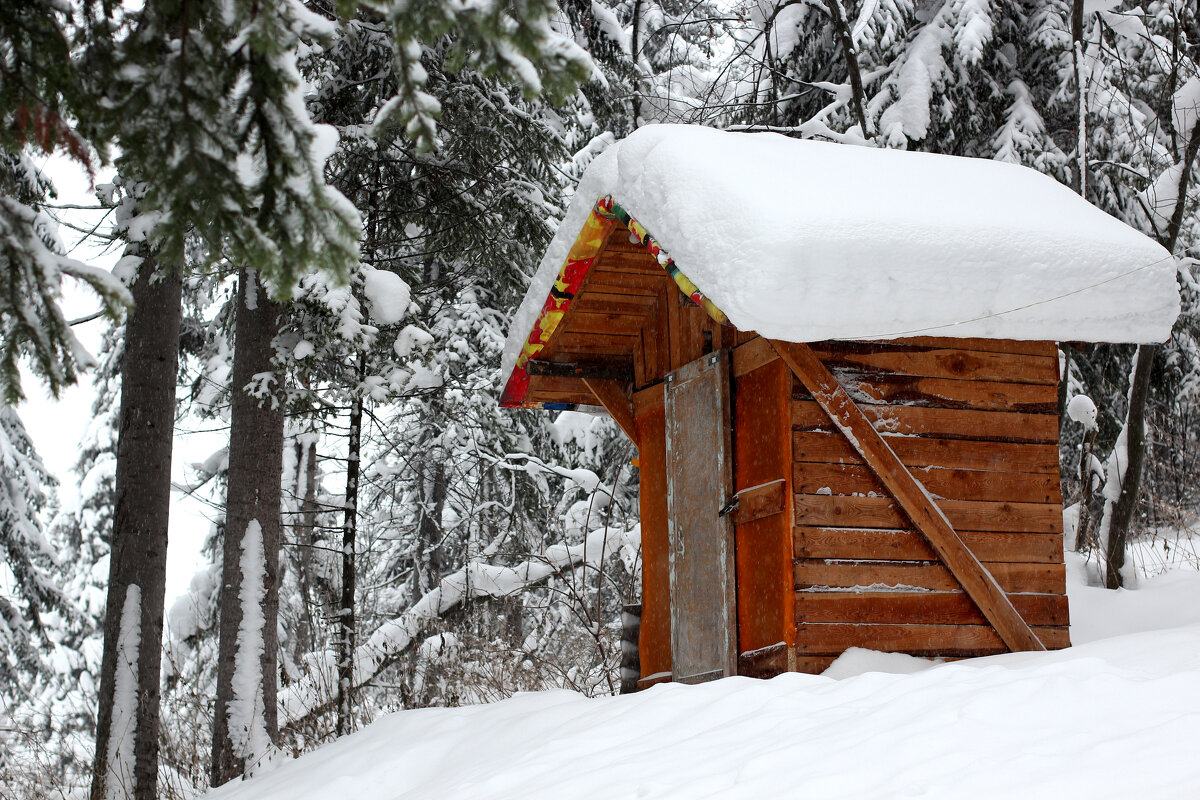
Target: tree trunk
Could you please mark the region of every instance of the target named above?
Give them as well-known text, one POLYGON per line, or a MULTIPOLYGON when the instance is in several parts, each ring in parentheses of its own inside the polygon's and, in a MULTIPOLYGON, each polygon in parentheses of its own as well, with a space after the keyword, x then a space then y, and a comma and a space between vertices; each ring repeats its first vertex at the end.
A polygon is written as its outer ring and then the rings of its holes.
POLYGON ((1145 451, 1144 433, 1145 409, 1153 360, 1157 345, 1142 345, 1138 347, 1132 374, 1129 407, 1125 424, 1127 463, 1126 474, 1121 478, 1120 495, 1113 503, 1107 526, 1107 535, 1104 540, 1105 578, 1106 587, 1112 589, 1120 588, 1122 584, 1120 569, 1124 566, 1126 545, 1130 526, 1138 497, 1145 451))
POLYGON ((870 136, 865 109, 865 95, 857 53, 851 29, 839 0, 824 0, 837 34, 843 51, 852 92, 853 112, 859 124, 861 136, 865 138, 870 136))
POLYGON ((1079 473, 1081 484, 1081 489, 1074 547, 1075 552, 1083 554, 1091 545, 1091 536, 1089 530, 1091 523, 1091 504, 1093 500, 1093 490, 1092 486, 1094 479, 1092 464, 1094 445, 1098 430, 1094 428, 1084 432, 1081 450, 1079 473))
POLYGON ((254 272, 243 269, 239 274, 236 313, 227 498, 222 581, 220 596, 220 629, 217 694, 214 711, 211 782, 216 787, 242 774, 248 765, 235 749, 230 735, 229 710, 235 696, 234 669, 243 614, 240 602, 242 578, 242 541, 252 520, 261 526, 264 560, 264 584, 261 670, 263 714, 268 735, 273 742, 277 739, 278 560, 281 523, 281 497, 284 414, 271 398, 260 399, 246 393, 256 374, 272 371, 273 341, 279 330, 281 306, 271 300, 254 272))
POLYGON ((630 45, 630 52, 633 71, 633 89, 631 104, 632 129, 636 130, 639 126, 642 113, 642 102, 641 98, 642 84, 642 77, 639 63, 641 56, 641 20, 643 4, 643 0, 635 0, 632 7, 632 15, 630 45))
POLYGON ((306 434, 297 437, 296 445, 298 478, 296 489, 301 498, 294 537, 297 546, 296 567, 301 606, 294 643, 293 658, 296 663, 301 663, 303 657, 313 649, 315 626, 313 616, 314 601, 311 580, 313 551, 316 541, 316 525, 319 508, 317 501, 317 459, 315 439, 306 434))
POLYGON ((435 459, 441 454, 441 448, 435 448, 431 458, 418 466, 421 476, 420 496, 421 508, 418 526, 423 552, 418 558, 418 570, 431 578, 421 588, 422 593, 435 584, 449 568, 449 561, 442 545, 443 531, 441 523, 448 491, 444 463, 435 459))
POLYGON ((126 320, 121 376, 121 405, 117 452, 115 503, 91 798, 98 800, 111 796, 110 780, 122 783, 115 795, 151 800, 157 796, 161 645, 163 624, 173 436, 181 306, 181 280, 178 274, 154 280, 157 265, 152 258, 144 259, 132 288, 134 306, 126 320), (137 587, 140 642, 136 649, 136 709, 131 730, 113 730, 114 697, 118 676, 117 652, 122 613, 132 585, 137 587), (109 762, 110 753, 121 752, 121 737, 132 737, 133 775, 123 774, 126 766, 109 762))
POLYGON ((1077 93, 1076 126, 1076 156, 1072 163, 1072 188, 1086 200, 1087 186, 1086 112, 1087 90, 1083 61, 1084 49, 1083 33, 1084 17, 1084 0, 1073 0, 1071 17, 1072 61, 1077 93))
MULTIPOLYGON (((356 385, 350 413, 347 473, 345 495, 345 513, 343 529, 341 599, 339 609, 338 657, 337 714, 336 732, 338 736, 348 735, 352 730, 353 692, 353 664, 356 645, 355 626, 355 603, 356 581, 355 564, 363 402, 356 385)), ((362 383, 366 368, 366 354, 360 354, 357 371, 358 385, 362 383)))

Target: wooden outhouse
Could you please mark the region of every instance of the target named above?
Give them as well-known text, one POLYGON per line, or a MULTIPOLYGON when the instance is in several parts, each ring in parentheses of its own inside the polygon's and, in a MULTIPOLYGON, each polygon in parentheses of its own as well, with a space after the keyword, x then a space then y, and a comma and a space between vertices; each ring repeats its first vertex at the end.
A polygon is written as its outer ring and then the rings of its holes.
POLYGON ((638 446, 643 556, 641 686, 664 679, 693 682, 731 674, 770 675, 786 670, 818 672, 849 647, 953 658, 1069 645, 1069 613, 1064 581, 1058 447, 1059 359, 1055 340, 1150 341, 1165 339, 1178 307, 1171 260, 1159 246, 1032 170, 977 160, 875 150, 677 126, 650 126, 608 149, 590 168, 513 325, 504 365, 504 407, 604 409, 638 446))

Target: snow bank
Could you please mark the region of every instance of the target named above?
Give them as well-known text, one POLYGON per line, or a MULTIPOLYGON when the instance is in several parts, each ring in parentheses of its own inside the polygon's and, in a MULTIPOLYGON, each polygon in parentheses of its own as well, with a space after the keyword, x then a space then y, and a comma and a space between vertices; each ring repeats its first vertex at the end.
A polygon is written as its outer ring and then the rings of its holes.
POLYGON ((928 798, 1190 798, 1200 796, 1200 626, 1200 574, 1193 570, 1156 578, 1134 591, 1110 592, 1073 583, 1070 590, 1076 648, 1048 653, 1020 653, 942 664, 860 650, 846 653, 839 672, 843 679, 787 673, 768 681, 735 678, 697 686, 661 685, 632 696, 589 699, 566 691, 525 694, 489 706, 405 711, 385 716, 364 730, 307 755, 264 778, 223 787, 210 800, 312 800, 349 796, 358 800, 527 798, 759 798, 763 797, 882 798, 917 796, 928 798), (1108 631, 1192 621, 1184 627, 1092 640, 1108 631))
POLYGON ((1079 198, 1065 186, 1028 168, 992 161, 803 141, 774 134, 727 133, 697 126, 651 125, 610 147, 591 162, 513 322, 501 373, 508 375, 576 236, 596 201, 609 195, 646 228, 684 273, 741 329, 788 341, 888 338, 917 335, 1123 342, 1165 341, 1179 309, 1173 259, 1160 245, 1079 198))

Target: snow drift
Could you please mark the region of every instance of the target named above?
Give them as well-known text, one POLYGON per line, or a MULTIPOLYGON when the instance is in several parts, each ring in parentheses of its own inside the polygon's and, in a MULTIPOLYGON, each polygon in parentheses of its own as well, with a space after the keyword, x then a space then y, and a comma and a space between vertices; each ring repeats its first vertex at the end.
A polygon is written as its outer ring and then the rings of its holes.
POLYGON ((215 790, 209 800, 313 800, 342 797, 358 800, 532 798, 760 798, 764 797, 887 798, 916 796, 928 798, 1194 798, 1200 790, 1200 575, 1191 570, 1155 578, 1134 591, 1113 592, 1076 583, 1070 588, 1076 647, 1061 651, 1011 654, 938 665, 906 656, 850 651, 829 670, 843 679, 791 673, 766 681, 732 678, 698 686, 660 685, 636 695, 590 699, 565 691, 525 694, 488 706, 403 711, 383 717, 367 729, 322 748, 264 777, 215 790), (1115 618, 1115 630, 1130 630, 1136 617, 1140 626, 1187 624, 1180 627, 1095 640, 1115 618))

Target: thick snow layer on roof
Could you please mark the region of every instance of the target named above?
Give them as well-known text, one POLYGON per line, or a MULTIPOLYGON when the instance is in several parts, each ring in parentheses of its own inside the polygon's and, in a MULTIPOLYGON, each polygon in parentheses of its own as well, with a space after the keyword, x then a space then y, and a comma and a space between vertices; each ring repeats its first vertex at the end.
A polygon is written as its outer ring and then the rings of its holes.
POLYGON ((567 691, 528 693, 491 705, 400 711, 255 780, 228 784, 209 795, 210 800, 399 800, 409 798, 480 800, 591 798, 723 798, 801 797, 876 800, 883 798, 1200 798, 1200 623, 1200 573, 1185 569, 1142 582, 1135 590, 1111 591, 1082 584, 1080 562, 1069 553, 1073 649, 1053 652, 1013 654, 935 665, 908 657, 857 650, 847 652, 824 676, 785 674, 767 681, 733 678, 695 686, 667 684, 628 696, 589 699, 567 691))
POLYGON ((593 160, 514 320, 502 373, 508 375, 572 244, 596 201, 609 195, 644 226, 684 273, 741 329, 788 341, 888 338, 917 335, 1148 343, 1166 340, 1179 309, 1174 262, 1164 247, 1086 202, 1058 182, 1027 168, 991 161, 797 140, 774 134, 739 134, 695 126, 645 126, 593 160))

